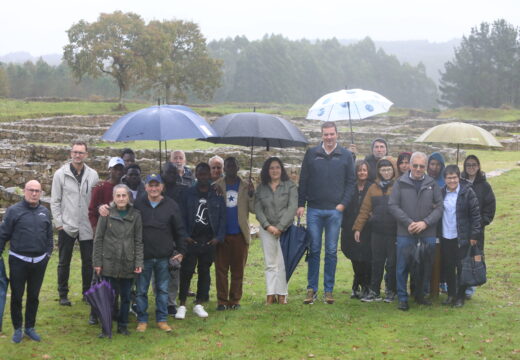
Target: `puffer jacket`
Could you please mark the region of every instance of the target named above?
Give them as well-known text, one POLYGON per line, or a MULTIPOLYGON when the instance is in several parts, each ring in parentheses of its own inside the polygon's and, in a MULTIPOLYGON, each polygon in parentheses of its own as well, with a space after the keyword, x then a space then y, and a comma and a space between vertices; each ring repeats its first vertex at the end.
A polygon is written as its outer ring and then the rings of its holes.
POLYGON ((94 242, 93 259, 93 267, 102 267, 101 275, 117 278, 133 278, 135 267, 143 267, 142 219, 140 212, 130 205, 128 212, 122 219, 115 206, 111 206, 109 216, 101 216, 98 221, 94 242))

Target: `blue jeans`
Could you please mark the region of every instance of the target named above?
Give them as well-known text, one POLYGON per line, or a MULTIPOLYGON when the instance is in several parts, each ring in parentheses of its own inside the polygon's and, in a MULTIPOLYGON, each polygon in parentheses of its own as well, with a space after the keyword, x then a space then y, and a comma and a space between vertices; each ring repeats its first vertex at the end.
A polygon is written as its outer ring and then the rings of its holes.
POLYGON ((120 327, 128 327, 128 321, 130 305, 131 295, 131 290, 133 282, 133 279, 129 278, 122 278, 104 277, 111 285, 117 295, 118 293, 120 297, 120 306, 119 313, 117 317, 118 325, 120 327))
POLYGON ((144 260, 144 268, 137 280, 137 291, 136 302, 137 306, 138 322, 148 322, 148 290, 153 272, 156 285, 156 322, 163 322, 167 320, 168 287, 169 279, 168 258, 153 258, 144 260))
MULTIPOLYGON (((429 281, 431 274, 435 252, 436 237, 430 237, 397 236, 397 265, 396 269, 397 293, 399 301, 404 302, 408 301, 407 282, 408 276, 413 267, 415 267, 415 290, 424 288, 424 283, 429 281), (420 241, 425 244, 426 248, 420 263, 418 265, 414 259, 414 255, 417 245, 417 241, 420 241)), ((423 293, 421 292, 417 297, 422 297, 423 293)))
POLYGON ((332 210, 326 210, 307 208, 307 229, 310 240, 310 248, 308 262, 308 282, 307 289, 313 289, 316 293, 318 289, 321 250, 322 244, 322 236, 324 230, 325 232, 325 247, 324 270, 324 292, 332 292, 334 287, 337 261, 337 248, 338 240, 343 213, 334 209, 332 210))

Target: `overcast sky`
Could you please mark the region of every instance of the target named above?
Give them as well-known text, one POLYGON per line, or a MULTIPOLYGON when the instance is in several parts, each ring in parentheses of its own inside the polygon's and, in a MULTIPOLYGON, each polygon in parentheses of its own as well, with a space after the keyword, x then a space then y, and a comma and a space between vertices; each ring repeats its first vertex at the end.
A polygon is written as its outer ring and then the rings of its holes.
POLYGON ((0 9, 0 55, 24 50, 35 56, 61 52, 67 41, 66 30, 81 19, 91 22, 96 20, 101 12, 109 13, 118 10, 140 14, 145 20, 182 19, 197 22, 208 40, 245 35, 249 40, 261 38, 265 34, 281 34, 291 39, 323 39, 335 37, 339 39, 361 39, 369 35, 373 40, 411 40, 424 39, 434 42, 443 42, 468 34, 471 28, 485 21, 490 22, 499 18, 504 18, 515 26, 520 26, 520 0, 438 0, 434 1, 416 0, 366 0, 362 1, 346 0, 317 1, 293 0, 262 0, 256 1, 236 0, 47 0, 3 0, 0 9))

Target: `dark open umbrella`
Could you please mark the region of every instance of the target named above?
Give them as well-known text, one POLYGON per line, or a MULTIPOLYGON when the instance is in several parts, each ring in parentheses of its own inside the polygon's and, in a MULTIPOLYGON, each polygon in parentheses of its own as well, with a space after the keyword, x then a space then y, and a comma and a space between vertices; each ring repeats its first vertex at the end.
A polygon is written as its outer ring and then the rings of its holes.
POLYGON ((6 297, 8 286, 8 279, 6 273, 6 271, 3 258, 1 256, 0 259, 0 332, 2 329, 2 322, 4 311, 6 301, 6 297))
POLYGON ((307 236, 307 232, 304 226, 300 224, 300 219, 298 219, 298 223, 289 227, 280 237, 280 243, 285 265, 286 279, 288 282, 301 259, 309 246, 309 240, 307 236))
POLYGON ((288 121, 282 118, 273 115, 255 112, 246 112, 244 113, 235 113, 226 115, 219 118, 213 123, 213 128, 218 135, 215 137, 208 137, 202 140, 218 144, 224 144, 239 145, 251 147, 251 157, 250 170, 252 169, 253 151, 253 146, 264 146, 268 149, 272 147, 282 148, 300 146, 306 146, 308 141, 298 128, 288 121))
POLYGON ((112 338, 112 316, 115 298, 115 293, 109 282, 105 280, 103 280, 91 286, 91 288, 84 293, 85 299, 93 308, 101 324, 103 335, 112 338))

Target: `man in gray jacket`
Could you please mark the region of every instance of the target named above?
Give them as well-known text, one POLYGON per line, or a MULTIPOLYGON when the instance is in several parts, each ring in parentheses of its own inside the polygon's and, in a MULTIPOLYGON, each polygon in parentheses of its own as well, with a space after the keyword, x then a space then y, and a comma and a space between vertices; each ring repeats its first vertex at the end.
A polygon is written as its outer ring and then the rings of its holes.
POLYGON ((69 289, 68 282, 70 271, 70 264, 75 241, 79 240, 81 258, 82 262, 82 293, 89 289, 93 273, 92 261, 93 245, 93 231, 88 216, 88 208, 91 197, 92 188, 99 182, 98 173, 84 163, 88 155, 86 142, 77 141, 72 144, 71 155, 72 161, 64 165, 56 171, 53 178, 51 198, 51 209, 55 227, 59 231, 58 238, 59 259, 58 270, 58 290, 60 298, 60 305, 72 306, 68 296, 69 289))
POLYGON ((389 199, 389 210, 396 219, 398 227, 397 232, 397 290, 399 302, 398 309, 405 311, 409 309, 408 303, 407 280, 411 265, 415 264, 416 268, 415 299, 416 303, 423 305, 431 305, 430 301, 425 299, 423 291, 424 284, 431 276, 435 247, 437 222, 441 219, 443 211, 443 199, 441 190, 434 179, 425 174, 427 163, 427 155, 421 152, 413 152, 410 161, 410 171, 405 173, 396 181, 389 199))

